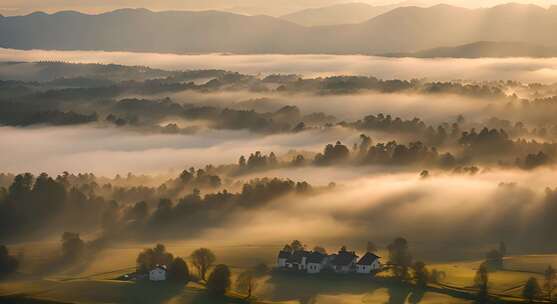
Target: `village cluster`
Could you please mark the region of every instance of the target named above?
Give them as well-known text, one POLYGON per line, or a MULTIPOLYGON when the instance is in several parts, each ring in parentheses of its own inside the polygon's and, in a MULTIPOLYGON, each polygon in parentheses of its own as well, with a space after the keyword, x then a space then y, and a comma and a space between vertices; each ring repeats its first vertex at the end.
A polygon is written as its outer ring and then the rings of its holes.
POLYGON ((315 274, 328 270, 337 273, 345 273, 372 274, 382 269, 380 257, 370 252, 365 253, 360 259, 354 251, 348 251, 344 248, 337 253, 329 255, 321 252, 313 251, 299 250, 293 251, 281 250, 278 255, 277 260, 277 266, 279 269, 290 270, 315 274))
MULTIPOLYGON (((344 247, 336 253, 332 254, 327 254, 321 251, 308 251, 304 249, 290 250, 283 249, 278 254, 276 267, 281 270, 285 270, 311 274, 317 274, 326 271, 343 274, 351 273, 362 274, 374 274, 384 268, 380 261, 380 257, 371 252, 366 252, 361 258, 353 251, 348 251, 344 247)), ((123 275, 122 280, 128 280, 137 281, 141 280, 158 281, 165 281, 169 278, 167 274, 168 270, 166 265, 156 264, 145 273, 137 273, 123 275)))

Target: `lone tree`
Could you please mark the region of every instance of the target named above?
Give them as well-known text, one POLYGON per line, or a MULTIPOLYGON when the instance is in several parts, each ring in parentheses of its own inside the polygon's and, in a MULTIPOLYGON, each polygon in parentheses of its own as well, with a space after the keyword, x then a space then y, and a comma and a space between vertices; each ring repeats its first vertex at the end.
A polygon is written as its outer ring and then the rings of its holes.
POLYGON ((298 240, 294 240, 290 245, 290 246, 292 249, 292 251, 301 251, 305 249, 305 246, 298 240))
POLYGON ((193 252, 190 256, 192 264, 198 272, 200 276, 201 280, 206 281, 206 275, 209 269, 214 263, 216 259, 214 253, 210 250, 206 248, 199 248, 193 252))
POLYGON ((501 241, 499 244, 499 252, 502 257, 505 257, 507 254, 507 247, 505 242, 501 241))
POLYGON ((291 253, 293 252, 293 250, 290 244, 286 244, 283 248, 282 251, 288 252, 291 253))
POLYGON ((77 259, 83 255, 85 250, 85 243, 80 237, 78 233, 64 232, 61 239, 62 245, 62 254, 64 259, 68 261, 72 261, 77 259))
POLYGON ((220 264, 215 267, 213 271, 210 275, 207 281, 207 289, 210 294, 216 296, 222 296, 225 294, 231 283, 229 267, 223 264, 220 264))
POLYGON ((490 250, 486 255, 486 261, 489 265, 489 266, 494 268, 497 269, 502 269, 503 267, 503 254, 498 250, 490 250))
POLYGON ((478 291, 477 302, 480 303, 487 303, 489 294, 488 293, 488 284, 489 280, 488 269, 486 263, 482 263, 476 273, 474 280, 475 286, 478 287, 478 291))
POLYGON ((315 246, 313 250, 314 252, 318 252, 326 255, 327 253, 325 248, 320 246, 315 246))
POLYGON ((406 239, 402 238, 396 238, 387 248, 389 252, 389 261, 392 265, 393 272, 395 277, 401 280, 407 280, 409 276, 408 272, 408 268, 412 265, 412 257, 409 251, 408 247, 408 243, 406 239))
POLYGON ((556 287, 557 272, 556 271, 550 264, 545 271, 544 274, 544 280, 545 280, 544 284, 544 288, 546 291, 548 295, 548 299, 551 303, 552 299, 552 295, 556 287))
POLYGON ((426 267, 425 263, 421 262, 417 262, 412 266, 413 272, 413 278, 416 284, 416 286, 422 288, 427 287, 427 283, 429 282, 430 277, 428 269, 426 267))
POLYGON ((246 299, 251 299, 253 290, 257 287, 257 283, 256 276, 253 270, 247 270, 239 274, 236 283, 236 288, 240 291, 244 293, 246 293, 246 299))
POLYGON ((168 270, 168 279, 173 282, 185 284, 190 280, 189 270, 187 264, 182 258, 178 257, 176 257, 172 262, 168 270))
POLYGON ((531 302, 541 294, 541 289, 538 282, 536 278, 532 277, 531 276, 526 283, 522 292, 523 297, 525 298, 530 302, 531 302))

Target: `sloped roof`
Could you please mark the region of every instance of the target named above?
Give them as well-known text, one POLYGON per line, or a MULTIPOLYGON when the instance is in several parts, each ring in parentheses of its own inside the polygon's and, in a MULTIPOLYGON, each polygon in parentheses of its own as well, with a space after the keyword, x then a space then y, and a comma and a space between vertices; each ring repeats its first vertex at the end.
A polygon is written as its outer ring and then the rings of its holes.
POLYGON ((154 267, 151 271, 160 270, 164 271, 165 272, 167 271, 166 266, 167 265, 158 265, 154 267))
POLYGON ((343 251, 339 251, 339 252, 334 258, 331 263, 336 266, 345 266, 350 265, 355 258, 358 256, 354 253, 356 252, 343 251))
POLYGON ((292 254, 288 251, 280 251, 278 255, 278 258, 281 259, 286 259, 290 258, 292 254))
POLYGON ((359 265, 370 265, 375 261, 380 258, 380 257, 372 253, 368 252, 356 263, 359 265))
POLYGON ((322 263, 323 261, 326 257, 326 255, 319 252, 311 252, 308 256, 308 257, 307 263, 322 263))
POLYGON ((303 258, 303 257, 307 257, 310 254, 308 253, 310 252, 301 250, 302 251, 297 251, 292 254, 288 259, 287 262, 292 263, 301 263, 303 258))

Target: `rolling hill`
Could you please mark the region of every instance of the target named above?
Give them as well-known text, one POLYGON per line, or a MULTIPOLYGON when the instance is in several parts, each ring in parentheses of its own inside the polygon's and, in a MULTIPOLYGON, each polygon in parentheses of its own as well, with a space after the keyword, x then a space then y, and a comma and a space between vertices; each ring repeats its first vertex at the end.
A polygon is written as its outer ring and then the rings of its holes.
POLYGON ((427 58, 484 58, 489 57, 493 58, 516 57, 525 57, 540 58, 557 57, 557 48, 552 48, 543 46, 514 42, 500 42, 483 41, 452 47, 443 47, 408 53, 401 53, 385 54, 386 57, 404 57, 427 58))
POLYGON ((191 53, 200 52, 265 53, 301 54, 316 53, 339 54, 376 54, 410 52, 435 48, 441 46, 462 45, 479 41, 511 41, 535 45, 550 45, 555 43, 553 29, 557 28, 557 6, 546 9, 532 5, 507 4, 487 9, 467 9, 444 5, 439 5, 427 8, 411 7, 397 8, 362 23, 326 26, 306 27, 282 19, 266 16, 250 16, 214 11, 193 12, 181 11, 154 12, 144 9, 124 9, 98 15, 90 15, 69 11, 52 14, 38 13, 22 16, 0 18, 0 47, 23 49, 93 50, 191 53))

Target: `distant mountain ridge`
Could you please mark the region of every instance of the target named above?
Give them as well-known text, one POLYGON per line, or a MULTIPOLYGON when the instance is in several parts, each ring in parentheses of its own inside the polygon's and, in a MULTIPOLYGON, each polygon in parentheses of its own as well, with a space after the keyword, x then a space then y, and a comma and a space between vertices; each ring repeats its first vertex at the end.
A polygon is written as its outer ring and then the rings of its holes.
POLYGON ((557 28, 557 6, 546 9, 531 5, 508 4, 486 9, 467 9, 444 5, 439 5, 427 8, 411 7, 397 8, 362 23, 311 27, 307 27, 277 18, 266 16, 248 16, 217 11, 177 11, 155 12, 144 9, 124 9, 97 15, 90 15, 69 11, 52 14, 38 13, 22 16, 0 18, 0 47, 23 49, 93 50, 189 53, 206 52, 307 54, 312 53, 339 54, 374 54, 414 52, 436 48, 440 46, 463 45, 480 41, 508 41, 536 45, 555 45, 553 29, 557 28))
POLYGON ((557 57, 557 47, 553 48, 549 47, 516 42, 503 42, 482 41, 453 47, 442 47, 410 53, 399 53, 385 54, 382 56, 391 57, 404 57, 427 58, 484 58, 489 57, 494 58, 517 57, 525 57, 542 58, 557 57))
POLYGON ((288 14, 280 17, 281 19, 305 26, 320 26, 355 23, 360 23, 387 12, 397 7, 396 5, 374 6, 364 3, 353 2, 355 3, 346 3, 317 8, 311 8, 288 14))

